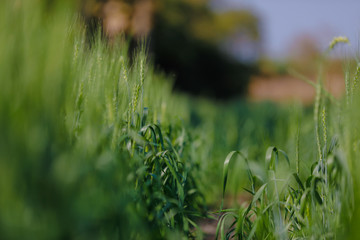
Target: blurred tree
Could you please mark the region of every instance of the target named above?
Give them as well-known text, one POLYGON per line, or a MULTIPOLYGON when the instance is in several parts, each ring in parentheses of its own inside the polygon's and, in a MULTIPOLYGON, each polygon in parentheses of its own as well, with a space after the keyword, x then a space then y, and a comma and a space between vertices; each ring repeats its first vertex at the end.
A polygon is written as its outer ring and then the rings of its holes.
POLYGON ((102 19, 104 31, 110 39, 120 33, 124 33, 130 36, 135 40, 140 37, 149 35, 151 56, 157 66, 166 72, 175 75, 175 87, 199 96, 199 94, 222 99, 240 95, 245 93, 250 76, 256 70, 256 60, 260 50, 261 37, 259 31, 259 19, 250 12, 245 10, 234 10, 227 12, 216 12, 209 7, 207 0, 127 0, 110 0, 106 1, 84 0, 85 16, 95 16, 102 19))
POLYGON ((296 38, 294 42, 289 46, 289 56, 287 60, 289 67, 296 69, 296 70, 305 74, 312 75, 316 74, 318 71, 318 66, 319 65, 315 64, 320 55, 322 51, 315 37, 308 34, 299 34, 296 38))

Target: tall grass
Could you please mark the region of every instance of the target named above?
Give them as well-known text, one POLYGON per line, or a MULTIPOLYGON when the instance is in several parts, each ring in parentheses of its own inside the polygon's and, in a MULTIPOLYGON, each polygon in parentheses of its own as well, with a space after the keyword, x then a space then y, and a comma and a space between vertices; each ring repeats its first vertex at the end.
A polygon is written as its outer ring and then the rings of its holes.
MULTIPOLYGON (((315 138, 314 145, 317 153, 314 162, 299 156, 299 143, 298 138, 296 142, 295 159, 291 161, 285 152, 274 147, 269 147, 266 154, 264 168, 268 171, 264 180, 254 175, 249 165, 247 165, 249 178, 250 188, 245 190, 252 195, 250 202, 244 204, 238 209, 224 209, 222 204, 220 208, 221 217, 219 218, 216 238, 220 235, 222 239, 293 239, 304 238, 319 239, 352 238, 357 235, 354 227, 359 221, 356 211, 358 198, 357 194, 358 178, 356 173, 357 167, 357 158, 354 154, 357 150, 357 128, 350 122, 358 122, 358 118, 354 99, 356 99, 358 73, 357 68, 351 81, 349 68, 345 71, 346 93, 344 101, 330 105, 330 100, 337 101, 327 93, 323 94, 322 66, 320 66, 319 76, 316 84, 313 84, 316 89, 316 94, 313 113, 315 138), (283 154, 283 159, 288 162, 287 174, 277 174, 277 164, 280 159, 279 153, 283 154), (311 171, 301 177, 299 167, 300 163, 311 164, 311 171), (328 133, 334 134, 328 143, 328 133)), ((234 152, 227 157, 224 163, 223 197, 225 194, 226 180, 228 176, 228 166, 234 152)), ((333 49, 338 42, 343 42, 343 38, 338 41, 336 37, 331 43, 329 49, 333 49)), ((296 138, 300 137, 300 129, 296 138)), ((243 158, 243 154, 239 152, 243 158)))
POLYGON ((99 34, 90 44, 85 37, 85 29, 71 11, 71 3, 58 1, 54 7, 40 1, 36 4, 31 1, 6 1, 1 4, 1 33, 0 41, 1 61, 0 73, 1 77, 0 112, 1 136, 0 167, 1 177, 0 192, 0 234, 2 239, 14 239, 29 238, 40 239, 75 238, 86 239, 90 238, 151 239, 169 238, 174 234, 189 236, 193 234, 194 218, 203 216, 205 208, 203 197, 197 186, 196 172, 199 167, 192 158, 189 145, 190 138, 183 124, 170 115, 168 109, 175 109, 179 115, 188 107, 171 94, 171 83, 163 81, 164 76, 157 74, 147 62, 145 48, 140 48, 133 58, 129 58, 127 45, 122 38, 112 45, 105 43, 99 34))

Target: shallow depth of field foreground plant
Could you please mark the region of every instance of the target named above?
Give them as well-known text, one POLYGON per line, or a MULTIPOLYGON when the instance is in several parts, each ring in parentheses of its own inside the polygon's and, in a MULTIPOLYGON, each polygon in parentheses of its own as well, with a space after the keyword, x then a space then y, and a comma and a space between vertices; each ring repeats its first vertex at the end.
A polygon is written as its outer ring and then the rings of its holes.
POLYGON ((196 172, 199 168, 191 154, 191 139, 183 123, 171 117, 166 108, 175 109, 180 113, 187 106, 171 96, 171 86, 162 79, 163 75, 155 74, 147 60, 144 48, 139 49, 133 59, 129 59, 127 45, 120 39, 118 45, 109 46, 99 36, 90 44, 85 37, 85 28, 68 12, 71 7, 71 2, 55 1, 53 8, 48 9, 46 4, 40 0, 36 6, 30 1, 13 2, 7 1, 1 3, 0 15, 1 29, 5 29, 7 34, 1 34, 0 40, 1 62, 0 117, 0 239, 90 239, 154 239, 187 237, 194 233, 195 218, 205 216, 205 206, 202 194, 197 186, 196 172))

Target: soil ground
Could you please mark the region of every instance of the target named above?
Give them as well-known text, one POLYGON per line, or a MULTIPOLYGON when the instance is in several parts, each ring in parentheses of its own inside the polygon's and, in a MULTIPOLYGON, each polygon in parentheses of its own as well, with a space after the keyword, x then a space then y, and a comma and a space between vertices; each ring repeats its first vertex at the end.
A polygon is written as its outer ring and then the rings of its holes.
MULTIPOLYGON (((295 78, 291 76, 278 76, 274 77, 255 77, 250 81, 248 94, 248 98, 252 101, 265 101, 284 102, 299 101, 305 104, 310 104, 313 102, 315 95, 315 91, 314 87, 303 81, 295 78)), ((344 93, 345 85, 343 76, 339 75, 329 75, 325 77, 324 82, 326 89, 336 97, 340 97, 344 93)), ((313 81, 315 82, 316 77, 312 77, 313 81)))

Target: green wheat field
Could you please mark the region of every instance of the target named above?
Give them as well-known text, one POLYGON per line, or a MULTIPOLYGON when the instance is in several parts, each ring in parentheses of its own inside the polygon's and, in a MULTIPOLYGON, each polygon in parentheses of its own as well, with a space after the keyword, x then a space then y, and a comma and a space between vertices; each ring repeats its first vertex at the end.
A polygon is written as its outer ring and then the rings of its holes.
POLYGON ((316 82, 311 82, 316 91, 316 99, 312 106, 304 106, 299 103, 280 105, 269 103, 250 103, 243 100, 221 103, 173 92, 171 77, 156 69, 149 57, 146 41, 141 42, 133 54, 129 54, 128 41, 122 36, 109 46, 99 34, 90 44, 86 37, 85 28, 79 19, 71 1, 56 1, 49 7, 45 1, 19 1, 1 0, 0 8, 0 239, 203 239, 207 237, 200 225, 208 221, 215 222, 214 239, 358 239, 360 235, 360 95, 359 87, 360 63, 355 61, 344 62, 345 95, 340 99, 334 98, 323 86, 328 55, 336 45, 345 44, 346 38, 335 38, 320 58, 316 82), (239 196, 245 197, 246 201, 236 201, 239 196))

